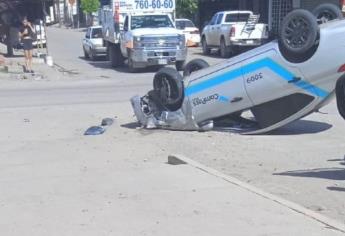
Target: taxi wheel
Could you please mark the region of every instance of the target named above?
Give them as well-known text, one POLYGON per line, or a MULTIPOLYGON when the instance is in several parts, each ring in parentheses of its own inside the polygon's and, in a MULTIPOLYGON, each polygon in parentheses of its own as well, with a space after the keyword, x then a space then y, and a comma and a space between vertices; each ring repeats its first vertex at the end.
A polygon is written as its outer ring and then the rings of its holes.
POLYGON ((153 84, 154 90, 157 95, 160 102, 164 107, 171 111, 175 111, 180 109, 184 98, 183 83, 182 76, 178 72, 178 71, 172 68, 166 67, 160 70, 156 73, 154 77, 153 84))
POLYGON ((317 19, 318 24, 322 24, 332 20, 338 19, 342 19, 343 17, 343 15, 339 7, 333 4, 326 3, 320 5, 313 10, 313 12, 312 12, 317 19))
POLYGON ((336 98, 338 111, 341 116, 345 119, 345 76, 343 76, 337 81, 336 86, 336 98))
POLYGON ((284 48, 288 52, 297 56, 306 53, 310 49, 317 43, 317 39, 319 30, 318 25, 313 14, 306 10, 298 9, 291 12, 284 18, 279 34, 279 42, 280 46, 284 48))
POLYGON ((187 63, 184 69, 183 74, 184 77, 191 75, 193 72, 209 67, 209 65, 205 60, 201 59, 195 59, 187 63))

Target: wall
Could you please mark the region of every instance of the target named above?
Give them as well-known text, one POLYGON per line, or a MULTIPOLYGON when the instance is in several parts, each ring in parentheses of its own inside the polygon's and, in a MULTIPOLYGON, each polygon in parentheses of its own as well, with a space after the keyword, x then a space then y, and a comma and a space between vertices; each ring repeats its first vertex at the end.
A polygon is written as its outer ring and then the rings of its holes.
POLYGON ((300 7, 304 9, 310 10, 311 11, 317 6, 323 3, 331 3, 336 5, 339 6, 339 0, 300 0, 300 7))

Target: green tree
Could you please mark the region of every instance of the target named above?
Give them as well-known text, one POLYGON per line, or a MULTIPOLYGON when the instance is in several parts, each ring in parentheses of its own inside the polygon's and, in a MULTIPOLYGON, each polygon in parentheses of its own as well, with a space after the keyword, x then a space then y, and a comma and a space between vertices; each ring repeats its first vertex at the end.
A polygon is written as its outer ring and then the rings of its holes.
POLYGON ((100 5, 100 4, 99 0, 81 0, 81 7, 85 13, 89 13, 90 14, 97 11, 99 9, 100 5))
POLYGON ((176 0, 176 14, 177 18, 185 18, 194 19, 194 17, 198 7, 198 0, 176 0))
POLYGON ((97 11, 99 9, 100 5, 100 4, 99 0, 81 0, 81 7, 83 11, 87 14, 88 18, 87 23, 88 21, 88 25, 92 25, 93 20, 93 16, 92 13, 97 11))

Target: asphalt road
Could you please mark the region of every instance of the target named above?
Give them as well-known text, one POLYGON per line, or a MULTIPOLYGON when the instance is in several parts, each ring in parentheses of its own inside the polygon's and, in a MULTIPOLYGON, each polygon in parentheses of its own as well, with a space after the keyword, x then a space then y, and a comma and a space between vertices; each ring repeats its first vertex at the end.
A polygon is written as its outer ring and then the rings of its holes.
MULTIPOLYGON (((94 62, 84 60, 82 52, 81 41, 84 31, 49 28, 48 35, 50 41, 49 51, 57 65, 72 73, 69 77, 57 81, 27 83, 23 84, 7 85, 6 89, 0 89, 0 108, 11 111, 35 108, 43 110, 54 107, 58 110, 45 117, 51 121, 55 116, 65 116, 73 119, 73 113, 64 114, 73 111, 73 107, 83 107, 83 112, 88 109, 88 118, 84 120, 82 116, 76 116, 80 121, 78 132, 90 125, 93 119, 91 115, 94 111, 94 122, 107 115, 118 117, 117 124, 121 128, 119 133, 110 133, 110 137, 128 141, 130 147, 121 151, 121 155, 125 156, 138 155, 138 144, 141 148, 147 144, 150 148, 148 158, 157 159, 159 155, 166 155, 170 153, 180 153, 272 193, 298 203, 306 207, 345 223, 345 175, 344 160, 345 148, 344 137, 345 129, 344 122, 337 113, 334 102, 321 110, 322 113, 313 114, 300 121, 278 130, 271 135, 249 136, 244 136, 214 131, 205 133, 191 132, 174 132, 159 130, 154 131, 138 130, 129 103, 129 98, 134 95, 146 93, 151 88, 154 71, 146 70, 132 74, 125 68, 115 70, 109 66, 109 62, 98 60, 94 62)), ((223 60, 216 57, 204 57, 200 55, 200 49, 191 49, 189 58, 202 57, 213 64, 223 60)), ((68 118, 62 121, 68 123, 68 118)))

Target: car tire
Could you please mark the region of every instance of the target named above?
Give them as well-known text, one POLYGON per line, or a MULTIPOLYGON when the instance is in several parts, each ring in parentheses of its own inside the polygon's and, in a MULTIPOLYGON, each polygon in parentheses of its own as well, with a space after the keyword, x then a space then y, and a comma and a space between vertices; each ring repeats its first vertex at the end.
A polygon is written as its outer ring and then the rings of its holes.
POLYGON ((230 48, 226 46, 226 44, 224 38, 222 37, 220 41, 220 56, 223 58, 229 58, 231 54, 230 48))
POLYGON ((317 7, 312 11, 313 15, 317 18, 317 22, 320 24, 322 24, 332 20, 338 19, 342 19, 343 17, 343 15, 339 7, 333 4, 327 3, 323 4, 322 4, 317 7))
POLYGON ((138 71, 138 67, 137 69, 134 65, 133 59, 132 61, 131 56, 132 58, 131 53, 129 49, 127 52, 128 59, 127 61, 129 72, 131 73, 135 73, 138 71))
POLYGON ((92 50, 91 49, 89 57, 91 61, 94 61, 95 60, 95 56, 92 50))
POLYGON ((315 16, 310 12, 306 10, 301 9, 297 9, 289 13, 283 20, 279 34, 278 40, 280 49, 282 53, 289 61, 294 62, 300 62, 305 60, 310 57, 310 52, 317 46, 319 33, 319 28, 315 16))
POLYGON ((209 55, 211 51, 207 44, 207 42, 205 36, 202 38, 202 43, 201 41, 202 46, 202 50, 204 55, 209 55))
POLYGON ((336 95, 336 99, 338 111, 341 116, 345 119, 345 76, 341 76, 343 77, 339 78, 336 84, 336 90, 335 88, 336 95))
POLYGON ((185 61, 184 60, 182 61, 176 61, 176 62, 175 66, 177 71, 182 71, 183 70, 185 65, 185 61))
POLYGON ((160 70, 155 74, 153 82, 153 86, 154 90, 158 97, 162 106, 171 111, 175 111, 181 108, 182 103, 184 98, 184 92, 183 79, 179 72, 173 68, 165 67, 160 70))
POLYGON ((83 46, 84 57, 85 59, 89 59, 89 56, 84 47, 83 46))
POLYGON ((183 74, 184 77, 191 75, 193 72, 209 67, 209 65, 205 60, 201 59, 195 59, 187 63, 184 69, 183 74))
POLYGON ((109 44, 108 49, 109 55, 109 59, 112 67, 118 67, 123 65, 124 61, 124 59, 121 52, 119 45, 115 44, 109 44))
POLYGON ((130 58, 130 55, 128 58, 128 68, 130 73, 136 73, 137 72, 137 68, 135 67, 134 66, 133 60, 130 58))

